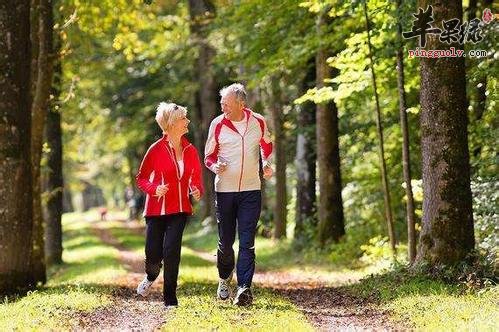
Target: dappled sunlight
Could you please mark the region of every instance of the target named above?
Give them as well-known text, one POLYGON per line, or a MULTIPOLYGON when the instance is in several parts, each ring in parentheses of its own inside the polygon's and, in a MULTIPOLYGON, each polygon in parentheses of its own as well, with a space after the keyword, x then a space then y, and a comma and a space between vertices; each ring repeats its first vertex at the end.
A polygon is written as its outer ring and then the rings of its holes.
POLYGON ((412 295, 401 296, 390 303, 386 306, 400 319, 410 319, 415 325, 428 330, 450 330, 454 331, 461 330, 490 331, 496 330, 499 325, 499 318, 497 314, 497 306, 499 302, 499 287, 496 286, 482 292, 478 296, 470 294, 450 294, 436 291, 432 294, 421 295, 416 292, 412 295), (405 312, 416 312, 409 317, 405 312), (424 311, 414 310, 424 306, 424 311), (454 318, 449 321, 450 315, 454 318))

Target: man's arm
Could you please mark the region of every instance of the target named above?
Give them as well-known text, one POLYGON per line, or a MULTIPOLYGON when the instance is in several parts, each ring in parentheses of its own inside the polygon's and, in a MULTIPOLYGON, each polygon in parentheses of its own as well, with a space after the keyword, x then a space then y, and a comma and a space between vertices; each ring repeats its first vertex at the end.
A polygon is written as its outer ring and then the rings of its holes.
POLYGON ((262 122, 261 126, 263 127, 262 130, 263 132, 262 137, 260 140, 260 146, 262 158, 263 166, 264 168, 271 165, 271 158, 273 150, 273 144, 270 132, 266 123, 266 119, 262 117, 262 122))
POLYGON ((213 120, 210 125, 209 131, 207 139, 205 146, 205 155, 204 162, 205 166, 213 172, 216 173, 215 165, 217 164, 218 155, 218 151, 219 147, 218 142, 215 136, 215 130, 217 125, 213 120))

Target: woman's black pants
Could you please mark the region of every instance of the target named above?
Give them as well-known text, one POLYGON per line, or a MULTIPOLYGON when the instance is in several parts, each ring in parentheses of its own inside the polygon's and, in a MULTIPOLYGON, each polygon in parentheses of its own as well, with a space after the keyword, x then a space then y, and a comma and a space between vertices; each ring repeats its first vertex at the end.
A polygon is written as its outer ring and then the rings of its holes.
POLYGON ((187 218, 187 214, 183 213, 169 215, 146 217, 147 229, 146 227, 145 264, 145 270, 149 281, 154 281, 159 275, 163 261, 164 266, 163 273, 164 280, 163 297, 165 305, 178 305, 176 294, 177 282, 181 251, 181 245, 183 232, 187 218))

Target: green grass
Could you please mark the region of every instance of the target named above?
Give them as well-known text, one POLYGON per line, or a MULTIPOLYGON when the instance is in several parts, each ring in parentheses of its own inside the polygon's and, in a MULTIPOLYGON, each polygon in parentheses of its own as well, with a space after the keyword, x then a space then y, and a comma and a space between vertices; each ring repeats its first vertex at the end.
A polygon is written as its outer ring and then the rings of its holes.
POLYGON ((71 321, 78 312, 90 312, 110 304, 112 288, 106 284, 111 279, 124 273, 117 259, 117 251, 101 243, 99 239, 90 232, 88 219, 93 218, 90 214, 67 214, 63 216, 64 242, 63 265, 51 269, 48 274, 49 283, 22 297, 14 297, 4 298, 0 306, 0 330, 33 330, 66 329, 72 328, 71 321))
MULTIPOLYGON (((189 235, 185 235, 179 275, 178 295, 180 306, 168 316, 167 324, 163 326, 163 330, 170 331, 214 330, 227 331, 311 331, 312 327, 307 321, 304 315, 290 302, 278 296, 268 289, 254 288, 255 301, 253 306, 249 308, 239 308, 227 302, 218 301, 215 296, 218 278, 215 264, 198 257, 190 247, 189 235)), ((114 236, 119 239, 121 243, 138 254, 143 255, 144 249, 144 236, 134 233, 129 230, 120 227, 119 223, 107 223, 107 226, 114 236)), ((203 237, 206 247, 196 246, 195 250, 206 249, 211 243, 211 239, 217 239, 211 236, 211 238, 203 237)))
POLYGON ((404 271, 394 271, 383 274, 370 276, 355 284, 344 287, 353 294, 374 300, 390 311, 395 319, 406 322, 418 329, 433 331, 499 331, 499 286, 493 286, 478 290, 469 290, 463 285, 446 283, 446 282, 419 275, 415 275, 404 271))

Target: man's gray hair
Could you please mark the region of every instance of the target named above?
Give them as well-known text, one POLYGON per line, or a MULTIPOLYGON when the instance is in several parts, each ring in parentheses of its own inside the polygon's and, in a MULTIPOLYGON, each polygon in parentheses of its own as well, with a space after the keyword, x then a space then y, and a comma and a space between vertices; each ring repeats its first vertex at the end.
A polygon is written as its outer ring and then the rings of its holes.
POLYGON ((238 83, 234 83, 221 89, 220 92, 220 96, 223 97, 229 94, 233 94, 236 98, 237 100, 241 102, 246 103, 246 99, 247 95, 245 88, 242 84, 238 83))

